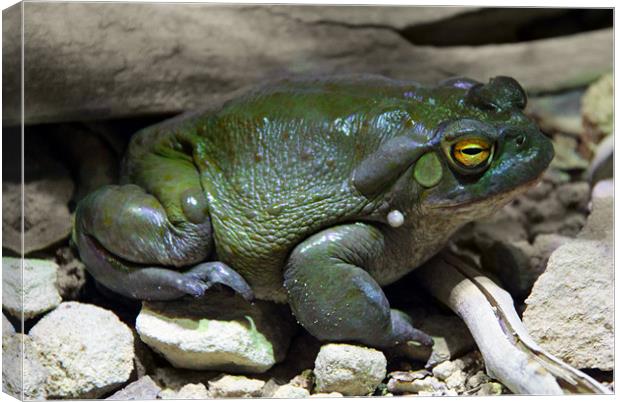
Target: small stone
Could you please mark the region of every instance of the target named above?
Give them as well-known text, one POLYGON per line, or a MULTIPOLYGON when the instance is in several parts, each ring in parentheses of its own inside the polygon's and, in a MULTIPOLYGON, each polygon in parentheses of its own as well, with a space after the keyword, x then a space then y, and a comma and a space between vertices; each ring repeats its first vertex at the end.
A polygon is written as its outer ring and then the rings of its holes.
POLYGON ((594 184, 602 180, 613 178, 614 141, 614 136, 611 135, 604 138, 597 146, 594 152, 594 155, 591 161, 585 176, 590 183, 594 184))
POLYGON ((176 395, 176 399, 209 399, 209 394, 205 385, 201 383, 195 384, 186 384, 178 391, 176 395))
POLYGON ((69 398, 84 399, 97 398, 116 389, 127 381, 133 369, 133 338, 131 330, 111 312, 96 306, 74 302, 65 302, 41 319, 30 331, 30 335, 40 353, 42 363, 50 373, 46 385, 48 396, 54 398, 69 398))
POLYGON ((418 392, 419 397, 420 396, 458 396, 458 394, 455 390, 445 389, 447 390, 429 391, 422 391, 418 392))
POLYGON ((256 379, 250 379, 244 376, 222 375, 222 376, 208 382, 209 396, 211 398, 248 398, 261 396, 261 391, 266 382, 256 379))
POLYGON ((481 385, 490 381, 490 377, 488 377, 484 371, 480 370, 473 375, 469 378, 467 380, 467 386, 470 390, 471 389, 475 388, 481 385))
POLYGON ((464 365, 460 359, 455 361, 446 361, 441 363, 432 369, 433 375, 440 380, 444 381, 454 373, 459 371, 463 369, 464 365))
POLYGON ((613 131, 613 97, 614 87, 613 76, 611 73, 604 75, 594 83, 588 87, 582 99, 582 113, 584 125, 586 130, 585 141, 598 143, 602 137, 610 135, 613 131))
POLYGON ((281 386, 277 389, 273 395, 273 398, 306 398, 310 396, 310 394, 308 390, 300 387, 294 386, 290 384, 285 385, 281 386))
POLYGON ((21 317, 22 311, 26 319, 35 317, 58 306, 62 300, 55 286, 58 266, 52 261, 37 259, 23 259, 23 278, 22 274, 22 262, 20 258, 2 257, 3 271, 3 289, 2 300, 3 308, 15 317, 21 317), (22 291, 23 293, 23 305, 22 302, 22 291))
POLYGON ((259 373, 268 370, 276 363, 284 359, 294 327, 282 307, 273 303, 263 302, 249 303, 237 296, 217 292, 207 299, 192 301, 185 300, 161 303, 144 303, 141 311, 136 320, 136 329, 142 341, 161 354, 175 367, 199 370, 217 370, 231 372, 259 373))
POLYGON ((447 390, 446 385, 434 377, 429 376, 419 379, 414 379, 410 381, 402 381, 392 377, 388 382, 388 391, 389 391, 395 394, 419 393, 424 392, 434 393, 447 390))
POLYGON ((316 381, 316 391, 321 392, 330 392, 335 391, 350 396, 361 396, 371 394, 383 380, 386 374, 387 361, 383 353, 374 349, 358 346, 343 344, 329 344, 322 346, 316 359, 314 373, 316 381))
POLYGON ((15 329, 8 319, 2 314, 2 336, 15 334, 15 329))
POLYGON ((489 382, 481 385, 479 390, 477 391, 475 395, 484 396, 497 395, 501 395, 502 393, 503 388, 501 384, 496 382, 489 382))
POLYGON ((318 393, 310 395, 311 398, 326 398, 343 397, 343 395, 341 393, 337 392, 331 392, 329 393, 318 393))
POLYGON ((78 299, 81 289, 86 282, 86 275, 85 266, 74 253, 70 247, 64 247, 56 250, 56 261, 59 266, 57 276, 56 286, 63 300, 65 301, 78 299))
POLYGON ((602 180, 595 185, 592 191, 592 199, 599 198, 613 197, 614 193, 614 183, 613 179, 606 179, 602 180))
POLYGON ((314 377, 312 369, 307 369, 300 374, 291 379, 289 383, 290 385, 303 388, 307 390, 311 390, 314 382, 314 377))
POLYGON ((45 384, 49 374, 48 370, 42 364, 39 353, 36 347, 29 336, 21 334, 3 336, 2 347, 2 390, 18 399, 22 398, 21 392, 23 391, 23 397, 28 400, 37 399, 47 399, 47 394, 45 384))
POLYGON ((462 370, 458 370, 453 372, 449 377, 445 379, 446 386, 450 389, 459 391, 463 389, 467 380, 466 374, 462 370))
POLYGON ((569 212, 564 214, 564 216, 532 225, 530 229, 531 236, 537 236, 543 234, 556 234, 569 237, 575 237, 583 227, 586 221, 584 214, 577 212, 569 212))
POLYGON ((559 201, 566 208, 578 210, 586 210, 590 197, 590 185, 586 181, 574 182, 561 185, 555 190, 559 201))
POLYGON ((551 168, 554 169, 569 171, 567 170, 584 170, 588 168, 588 163, 577 151, 578 145, 576 139, 568 136, 560 135, 555 135, 552 140, 555 152, 555 157, 551 163, 551 168))
POLYGON ((165 400, 170 399, 177 399, 177 392, 179 392, 169 388, 168 388, 161 390, 157 397, 157 399, 161 399, 165 400))
POLYGON ((188 384, 206 383, 212 379, 219 376, 219 374, 215 372, 197 371, 193 370, 179 369, 172 367, 157 367, 153 369, 151 376, 154 381, 164 390, 169 389, 175 392, 175 394, 183 387, 188 384))
POLYGON ((106 399, 115 400, 151 400, 156 399, 161 390, 161 388, 147 375, 134 382, 133 382, 106 399))

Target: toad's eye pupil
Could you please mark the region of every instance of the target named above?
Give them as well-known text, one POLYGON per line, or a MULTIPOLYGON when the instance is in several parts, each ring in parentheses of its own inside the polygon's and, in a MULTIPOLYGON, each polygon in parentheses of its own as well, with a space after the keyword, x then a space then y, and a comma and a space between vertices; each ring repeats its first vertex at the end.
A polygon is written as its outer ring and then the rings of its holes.
POLYGON ((468 155, 474 155, 478 154, 484 150, 480 148, 464 148, 466 149, 462 149, 461 152, 468 155))

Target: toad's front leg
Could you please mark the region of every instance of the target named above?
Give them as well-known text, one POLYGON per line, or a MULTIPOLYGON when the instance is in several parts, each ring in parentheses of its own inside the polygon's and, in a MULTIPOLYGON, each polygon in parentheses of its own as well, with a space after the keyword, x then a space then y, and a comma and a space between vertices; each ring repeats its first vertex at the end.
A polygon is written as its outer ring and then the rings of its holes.
POLYGON ((380 348, 389 348, 410 341, 415 341, 427 346, 432 345, 432 338, 411 326, 403 313, 390 308, 388 301, 381 288, 364 267, 372 261, 380 260, 384 256, 385 242, 383 233, 376 227, 363 223, 355 223, 330 228, 316 234, 299 244, 293 251, 287 263, 284 275, 284 285, 288 293, 289 303, 297 319, 304 328, 319 339, 329 341, 353 341, 380 348))

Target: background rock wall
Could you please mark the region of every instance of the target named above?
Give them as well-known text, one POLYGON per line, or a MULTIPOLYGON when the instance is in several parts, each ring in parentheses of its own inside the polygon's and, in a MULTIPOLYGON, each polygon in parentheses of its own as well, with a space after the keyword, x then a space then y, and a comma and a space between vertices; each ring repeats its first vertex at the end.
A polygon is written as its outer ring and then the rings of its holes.
MULTIPOLYGON (((550 91, 586 83, 612 67, 612 32, 609 11, 548 9, 484 9, 457 7, 395 7, 211 5, 207 4, 24 3, 25 123, 105 119, 159 113, 172 113, 219 103, 246 87, 265 80, 292 74, 373 73, 430 83, 454 75, 463 75, 485 81, 498 74, 514 76, 530 91, 550 91)), ((3 31, 5 44, 5 77, 19 70, 19 20, 5 18, 3 31)), ((18 80, 5 80, 4 99, 18 99, 20 91, 18 80)), ((5 106, 5 124, 19 123, 19 104, 12 103, 5 106)))

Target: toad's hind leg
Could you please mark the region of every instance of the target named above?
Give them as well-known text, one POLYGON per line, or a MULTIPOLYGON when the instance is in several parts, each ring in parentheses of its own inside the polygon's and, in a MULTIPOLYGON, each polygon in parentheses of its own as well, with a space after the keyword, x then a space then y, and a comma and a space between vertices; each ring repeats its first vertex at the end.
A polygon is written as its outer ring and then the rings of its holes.
POLYGON ((150 153, 131 163, 134 171, 138 172, 128 179, 141 185, 130 184, 104 187, 88 195, 78 205, 73 237, 83 261, 96 280, 112 290, 123 295, 144 300, 166 300, 178 298, 186 294, 199 296, 216 282, 229 286, 247 298, 251 298, 251 292, 245 280, 233 270, 224 264, 216 262, 198 264, 207 258, 213 247, 212 230, 205 196, 200 185, 197 170, 189 160, 150 153), (178 271, 194 266, 185 272, 178 271))
POLYGON ((322 231, 298 245, 291 254, 284 275, 284 285, 288 293, 289 302, 297 319, 304 328, 317 338, 328 341, 356 341, 371 346, 382 348, 390 348, 409 341, 415 341, 427 346, 432 344, 431 338, 422 332, 413 328, 401 312, 391 309, 382 289, 363 267, 371 261, 380 260, 384 254, 385 243, 382 232, 373 226, 361 223, 338 226, 322 231))

